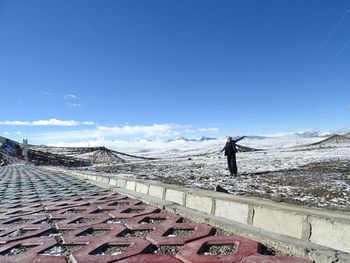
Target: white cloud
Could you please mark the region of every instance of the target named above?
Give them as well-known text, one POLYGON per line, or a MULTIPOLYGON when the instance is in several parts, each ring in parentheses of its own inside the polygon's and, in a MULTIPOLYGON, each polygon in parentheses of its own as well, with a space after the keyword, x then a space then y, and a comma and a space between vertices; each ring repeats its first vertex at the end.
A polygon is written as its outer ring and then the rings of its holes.
MULTIPOLYGON (((30 136, 33 142, 37 144, 57 144, 59 141, 61 145, 67 144, 72 145, 82 145, 86 146, 89 141, 90 146, 95 145, 116 145, 115 148, 119 147, 121 143, 127 149, 127 142, 137 141, 138 148, 143 140, 145 145, 141 149, 137 149, 141 151, 147 151, 151 149, 166 146, 163 143, 175 138, 182 134, 186 133, 187 126, 176 124, 153 124, 149 125, 133 125, 109 126, 99 125, 89 129, 80 129, 60 131, 51 131, 40 133, 35 133, 30 136)), ((214 133, 218 132, 218 128, 202 128, 196 129, 192 129, 198 133, 203 132, 210 132, 214 133)), ((80 124, 90 125, 97 124, 91 121, 80 122, 80 124)), ((202 134, 198 134, 198 139, 202 134)), ((136 150, 136 149, 129 149, 132 151, 136 150)))
POLYGON ((83 122, 82 123, 82 124, 87 125, 93 125, 96 123, 92 121, 85 121, 83 122))
POLYGON ((0 121, 0 125, 13 126, 77 126, 82 124, 87 125, 95 124, 92 122, 82 122, 71 120, 60 120, 53 118, 52 119, 46 120, 26 121, 0 121))
POLYGON ((16 126, 30 126, 30 122, 26 121, 0 121, 0 125, 16 126))
POLYGON ((78 98, 76 95, 72 94, 66 94, 62 95, 63 98, 67 100, 77 100, 78 98))
MULTIPOLYGON (((85 140, 103 140, 105 139, 114 140, 121 137, 132 139, 130 138, 150 138, 154 139, 163 138, 172 138, 181 133, 182 126, 174 124, 155 124, 151 125, 129 125, 108 127, 106 126, 98 126, 94 128, 90 129, 84 129, 64 131, 52 131, 41 133, 31 134, 31 138, 38 144, 47 143, 54 143, 58 141, 71 142, 85 140)), ((90 125, 95 123, 87 121, 84 125, 90 125)))
POLYGON ((190 129, 189 128, 184 131, 187 133, 200 133, 198 132, 204 133, 202 132, 211 133, 218 133, 219 131, 219 129, 217 128, 206 128, 190 129))
POLYGON ((104 126, 97 126, 97 130, 100 131, 105 134, 116 135, 129 135, 142 134, 146 136, 167 136, 173 134, 174 131, 173 131, 176 127, 176 125, 166 124, 155 124, 151 125, 137 125, 131 126, 127 125, 123 126, 108 127, 104 126))
POLYGON ((280 137, 291 136, 295 135, 296 132, 277 132, 273 133, 264 134, 261 136, 272 137, 280 137))
POLYGON ((16 134, 18 135, 22 135, 22 132, 21 131, 17 131, 16 134))
POLYGON ((79 107, 82 105, 77 103, 66 102, 65 104, 71 107, 79 107))
POLYGON ((196 152, 200 151, 205 152, 212 150, 219 152, 226 140, 221 139, 209 141, 190 141, 192 142, 178 140, 169 142, 162 140, 152 140, 152 141, 143 139, 141 140, 114 140, 96 139, 94 140, 90 140, 80 141, 69 143, 62 141, 56 143, 50 144, 51 146, 64 147, 85 147, 89 146, 91 147, 104 146, 111 149, 122 152, 133 154, 143 154, 149 156, 164 156, 175 153, 177 154, 181 153, 185 154, 189 154, 194 151, 196 152))
POLYGON ((51 119, 47 120, 43 120, 33 121, 32 124, 34 126, 76 126, 80 124, 79 122, 72 120, 65 121, 63 120, 54 119, 51 119))
POLYGON ((2 133, 5 135, 10 135, 10 133, 6 131, 2 133))

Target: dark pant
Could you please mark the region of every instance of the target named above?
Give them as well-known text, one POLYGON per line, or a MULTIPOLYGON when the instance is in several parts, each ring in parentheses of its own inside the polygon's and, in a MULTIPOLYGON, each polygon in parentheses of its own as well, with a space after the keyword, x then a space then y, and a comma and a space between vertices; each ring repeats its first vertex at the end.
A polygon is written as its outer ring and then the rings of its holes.
POLYGON ((236 159, 236 155, 228 155, 227 158, 228 167, 230 171, 231 176, 233 175, 237 175, 237 168, 236 159))

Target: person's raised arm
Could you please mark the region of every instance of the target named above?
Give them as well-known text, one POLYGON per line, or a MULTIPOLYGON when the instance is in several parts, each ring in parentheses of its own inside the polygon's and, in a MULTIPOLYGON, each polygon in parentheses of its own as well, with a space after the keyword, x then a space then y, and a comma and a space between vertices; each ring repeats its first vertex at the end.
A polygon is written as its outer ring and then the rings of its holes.
POLYGON ((235 143, 236 143, 246 137, 247 136, 242 136, 242 137, 236 140, 235 139, 235 143))

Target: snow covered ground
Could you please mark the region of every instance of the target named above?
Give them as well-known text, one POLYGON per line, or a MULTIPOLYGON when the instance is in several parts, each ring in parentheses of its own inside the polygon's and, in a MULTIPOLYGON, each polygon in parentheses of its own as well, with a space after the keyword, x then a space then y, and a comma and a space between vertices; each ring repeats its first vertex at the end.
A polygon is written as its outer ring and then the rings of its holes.
POLYGON ((322 138, 284 138, 247 139, 240 141, 241 145, 265 150, 250 152, 242 152, 237 154, 237 160, 239 171, 239 176, 235 178, 230 177, 227 168, 226 159, 220 151, 226 140, 214 140, 199 142, 178 141, 168 142, 166 147, 160 150, 147 152, 147 156, 162 158, 150 161, 140 160, 130 161, 124 164, 118 164, 114 166, 98 167, 93 168, 98 171, 117 173, 128 173, 141 178, 198 188, 213 189, 219 184, 233 194, 262 197, 281 202, 285 202, 317 207, 350 211, 350 143, 311 147, 304 145, 322 140, 322 138))

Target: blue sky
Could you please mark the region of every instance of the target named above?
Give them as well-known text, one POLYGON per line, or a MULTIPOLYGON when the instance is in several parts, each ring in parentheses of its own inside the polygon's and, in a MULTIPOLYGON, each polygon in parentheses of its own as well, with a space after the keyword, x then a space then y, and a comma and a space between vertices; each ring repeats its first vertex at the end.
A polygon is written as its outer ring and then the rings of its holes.
POLYGON ((231 134, 259 134, 310 129, 336 130, 350 127, 349 115, 350 111, 350 1, 289 0, 241 1, 172 0, 60 1, 34 1, 0 0, 0 88, 1 94, 0 135, 17 139, 27 136, 32 137, 35 143, 49 143, 90 139, 120 139, 183 136, 192 137, 203 135, 216 137, 231 134))

